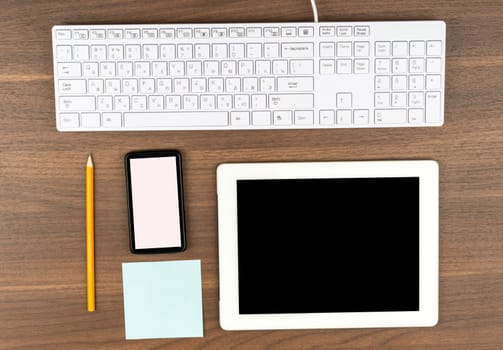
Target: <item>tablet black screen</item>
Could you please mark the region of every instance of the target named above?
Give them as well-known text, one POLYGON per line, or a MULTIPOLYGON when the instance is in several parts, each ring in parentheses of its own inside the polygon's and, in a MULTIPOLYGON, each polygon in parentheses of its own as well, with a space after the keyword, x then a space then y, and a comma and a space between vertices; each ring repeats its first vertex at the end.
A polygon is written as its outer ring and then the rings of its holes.
POLYGON ((238 238, 239 314, 351 312, 419 311, 419 177, 401 178, 307 179, 259 180, 237 180, 238 238))

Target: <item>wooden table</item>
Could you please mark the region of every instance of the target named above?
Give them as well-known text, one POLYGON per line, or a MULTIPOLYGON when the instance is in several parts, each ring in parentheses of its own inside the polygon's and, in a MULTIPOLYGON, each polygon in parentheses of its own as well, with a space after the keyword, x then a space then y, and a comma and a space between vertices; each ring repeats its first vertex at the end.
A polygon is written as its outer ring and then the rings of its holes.
POLYGON ((399 350, 446 349, 502 349, 503 345, 503 6, 502 0, 463 1, 434 0, 382 1, 364 0, 342 1, 318 0, 320 20, 381 20, 444 19, 447 23, 446 115, 444 127, 433 128, 213 132, 58 133, 55 128, 50 28, 56 24, 105 23, 151 23, 312 21, 309 0, 263 0, 219 1, 215 0, 157 1, 54 1, 2 0, 0 7, 0 349, 318 349, 394 349, 399 350), (215 168, 221 162, 357 160, 434 159, 440 162, 440 322, 433 328, 223 332, 218 324, 218 267, 215 168), (125 341, 121 273, 121 262, 172 259, 202 259, 205 337, 192 339, 125 341), (129 253, 123 155, 132 149, 180 149, 184 157, 186 211, 188 219, 188 251, 174 255, 135 256, 129 253), (96 241, 97 313, 86 312, 85 263, 85 163, 89 152, 93 152, 96 169, 96 241))

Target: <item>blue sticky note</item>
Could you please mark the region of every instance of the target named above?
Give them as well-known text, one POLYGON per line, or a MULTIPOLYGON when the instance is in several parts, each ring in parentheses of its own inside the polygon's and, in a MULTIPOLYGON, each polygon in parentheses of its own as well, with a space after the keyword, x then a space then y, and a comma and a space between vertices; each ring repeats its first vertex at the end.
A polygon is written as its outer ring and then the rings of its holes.
POLYGON ((127 339, 203 337, 203 329, 201 271, 200 260, 179 261, 127 263, 122 264, 125 321, 125 334, 127 339))

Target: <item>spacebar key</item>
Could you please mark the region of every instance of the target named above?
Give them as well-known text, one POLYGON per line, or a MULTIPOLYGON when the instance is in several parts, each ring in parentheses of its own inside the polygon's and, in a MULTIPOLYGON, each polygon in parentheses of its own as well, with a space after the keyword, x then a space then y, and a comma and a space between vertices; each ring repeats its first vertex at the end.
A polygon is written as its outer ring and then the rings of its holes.
POLYGON ((199 112, 173 112, 151 113, 124 113, 124 119, 125 127, 137 128, 150 127, 197 127, 228 126, 228 116, 227 112, 199 112))

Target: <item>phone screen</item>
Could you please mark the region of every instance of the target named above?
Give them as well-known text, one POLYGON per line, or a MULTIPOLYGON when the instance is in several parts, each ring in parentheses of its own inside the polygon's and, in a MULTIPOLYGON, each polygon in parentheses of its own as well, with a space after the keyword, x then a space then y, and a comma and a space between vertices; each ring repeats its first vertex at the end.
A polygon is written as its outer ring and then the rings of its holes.
POLYGON ((126 171, 127 175, 130 218, 130 228, 131 250, 136 253, 147 252, 179 251, 185 249, 183 213, 183 198, 181 182, 181 158, 179 152, 167 151, 154 151, 150 152, 131 152, 126 157, 126 171))

